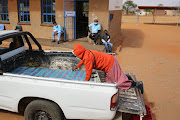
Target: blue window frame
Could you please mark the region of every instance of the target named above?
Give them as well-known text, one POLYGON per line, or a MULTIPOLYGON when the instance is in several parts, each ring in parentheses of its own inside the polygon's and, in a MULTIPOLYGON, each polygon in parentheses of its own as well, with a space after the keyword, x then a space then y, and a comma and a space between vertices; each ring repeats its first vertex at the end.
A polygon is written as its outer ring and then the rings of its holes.
POLYGON ((42 9, 42 23, 53 23, 51 22, 55 21, 55 0, 42 0, 42 7, 41 5, 42 9))
POLYGON ((19 22, 30 22, 30 15, 29 4, 29 0, 18 0, 18 10, 19 18, 19 22))
POLYGON ((3 21, 8 22, 9 21, 8 8, 8 0, 0 0, 0 21, 3 21))

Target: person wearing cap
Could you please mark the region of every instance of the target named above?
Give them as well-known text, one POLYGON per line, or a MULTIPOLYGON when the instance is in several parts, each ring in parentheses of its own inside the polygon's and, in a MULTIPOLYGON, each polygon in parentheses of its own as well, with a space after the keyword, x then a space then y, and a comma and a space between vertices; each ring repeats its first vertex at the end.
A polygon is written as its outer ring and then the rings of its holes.
POLYGON ((105 46, 106 48, 106 52, 111 52, 112 50, 113 45, 114 44, 110 43, 110 35, 109 35, 107 30, 104 30, 104 34, 102 36, 102 42, 105 46), (110 50, 109 48, 110 46, 110 50))
POLYGON ((141 90, 142 94, 143 94, 144 89, 143 88, 143 82, 134 82, 133 80, 129 80, 127 76, 123 73, 116 58, 112 55, 104 53, 94 50, 88 50, 79 44, 75 44, 74 48, 72 52, 72 53, 81 60, 77 66, 72 68, 72 70, 76 70, 76 69, 81 67, 84 63, 86 71, 86 76, 85 81, 89 81, 91 78, 92 73, 92 69, 95 69, 100 70, 105 72, 105 82, 112 83, 117 83, 117 88, 123 89, 127 89, 126 90, 132 87, 136 87, 141 90))
POLYGON ((53 37, 53 41, 51 42, 57 42, 55 40, 55 36, 58 35, 58 38, 57 43, 58 45, 61 37, 62 32, 63 33, 62 27, 55 22, 53 22, 53 31, 52 35, 53 37))
POLYGON ((93 40, 94 40, 94 45, 98 44, 97 43, 97 41, 100 36, 101 25, 99 24, 98 23, 98 19, 95 19, 93 24, 92 22, 87 28, 88 32, 90 33, 89 38, 93 40), (92 28, 92 32, 88 29, 91 28, 92 28))

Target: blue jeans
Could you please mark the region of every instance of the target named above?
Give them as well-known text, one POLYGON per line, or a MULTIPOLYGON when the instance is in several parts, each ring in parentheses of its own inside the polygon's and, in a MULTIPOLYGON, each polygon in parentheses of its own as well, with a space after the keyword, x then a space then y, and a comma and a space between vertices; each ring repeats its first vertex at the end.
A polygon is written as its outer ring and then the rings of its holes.
POLYGON ((106 48, 106 52, 111 52, 112 50, 113 44, 112 44, 109 42, 103 42, 103 44, 104 44, 106 48), (109 48, 108 47, 110 47, 110 51, 109 48))
MULTIPOLYGON (((58 41, 60 41, 61 36, 62 32, 60 31, 58 31, 58 41)), ((52 35, 53 36, 53 40, 55 40, 55 32, 53 32, 52 35)))

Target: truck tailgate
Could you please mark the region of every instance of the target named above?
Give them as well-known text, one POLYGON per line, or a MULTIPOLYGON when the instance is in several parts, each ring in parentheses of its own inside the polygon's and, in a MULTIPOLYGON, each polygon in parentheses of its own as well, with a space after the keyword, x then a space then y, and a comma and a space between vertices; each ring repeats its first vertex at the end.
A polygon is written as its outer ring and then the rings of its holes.
MULTIPOLYGON (((136 88, 132 88, 128 90, 119 89, 119 94, 118 107, 118 111, 132 114, 137 114, 141 116, 142 116, 146 115, 146 111, 145 107, 141 94, 140 90, 136 88)), ((133 75, 132 73, 130 74, 126 74, 126 76, 130 77, 135 81, 137 81, 134 73, 133 75)))

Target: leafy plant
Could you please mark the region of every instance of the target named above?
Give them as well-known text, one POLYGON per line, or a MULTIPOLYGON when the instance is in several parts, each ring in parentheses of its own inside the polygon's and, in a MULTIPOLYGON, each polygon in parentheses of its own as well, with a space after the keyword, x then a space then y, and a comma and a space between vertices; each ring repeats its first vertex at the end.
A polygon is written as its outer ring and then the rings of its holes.
POLYGON ((147 12, 152 13, 154 11, 151 9, 144 9, 144 10, 146 13, 147 16, 147 12))
POLYGON ((126 11, 126 14, 129 14, 129 11, 133 10, 131 11, 135 10, 136 6, 137 8, 137 4, 136 4, 131 0, 127 0, 123 5, 123 10, 126 11))

